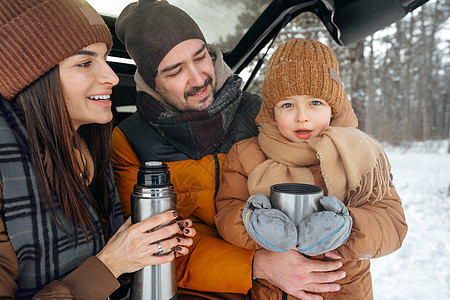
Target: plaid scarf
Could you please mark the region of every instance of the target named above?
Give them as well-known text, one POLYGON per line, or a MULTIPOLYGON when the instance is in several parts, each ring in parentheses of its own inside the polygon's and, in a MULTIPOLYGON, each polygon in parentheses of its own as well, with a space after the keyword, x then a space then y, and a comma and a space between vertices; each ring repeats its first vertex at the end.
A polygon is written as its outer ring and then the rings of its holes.
MULTIPOLYGON (((61 279, 77 267, 89 257, 98 253, 103 247, 105 243, 99 218, 95 210, 84 195, 80 195, 80 199, 86 206, 96 229, 99 234, 95 235, 92 231, 88 232, 88 241, 85 237, 81 228, 76 233, 72 233, 72 225, 60 208, 57 199, 53 199, 56 205, 55 214, 58 224, 57 225, 46 208, 47 204, 38 191, 38 184, 33 170, 24 117, 18 107, 13 102, 0 98, 0 171, 3 188, 3 215, 9 236, 17 255, 20 271, 20 275, 16 297, 20 299, 28 299, 53 280, 61 279)), ((110 198, 112 202, 112 210, 110 214, 111 234, 115 232, 123 222, 119 197, 115 187, 112 170, 110 167, 107 173, 110 190, 110 198)))
POLYGON ((230 75, 221 89, 215 94, 215 98, 212 104, 207 110, 203 111, 181 112, 164 105, 149 94, 144 92, 139 92, 138 97, 136 102, 138 110, 161 135, 170 144, 179 151, 197 160, 206 155, 217 153, 220 147, 239 106, 241 95, 240 85, 242 80, 237 75, 230 75))

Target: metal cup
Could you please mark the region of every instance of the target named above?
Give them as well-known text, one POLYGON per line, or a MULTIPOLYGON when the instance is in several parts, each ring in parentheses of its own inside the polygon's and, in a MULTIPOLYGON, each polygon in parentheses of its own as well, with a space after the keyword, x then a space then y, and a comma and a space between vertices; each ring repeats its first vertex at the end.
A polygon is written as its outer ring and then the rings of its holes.
POLYGON ((315 212, 319 211, 320 204, 319 200, 323 197, 323 191, 320 187, 313 185, 297 183, 283 183, 270 186, 270 198, 272 207, 280 210, 286 214, 295 224, 297 226, 301 221, 315 212))

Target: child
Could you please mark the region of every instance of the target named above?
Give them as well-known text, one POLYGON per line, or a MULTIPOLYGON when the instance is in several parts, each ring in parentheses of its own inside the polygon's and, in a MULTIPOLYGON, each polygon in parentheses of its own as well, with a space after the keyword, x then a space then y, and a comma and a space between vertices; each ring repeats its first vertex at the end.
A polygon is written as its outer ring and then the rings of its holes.
MULTIPOLYGON (((391 181, 389 163, 381 146, 371 137, 356 129, 357 121, 339 77, 337 60, 332 51, 319 42, 294 39, 283 44, 275 51, 269 62, 263 86, 263 104, 256 120, 260 128, 259 136, 239 142, 233 146, 227 156, 223 170, 223 177, 216 199, 217 214, 215 220, 218 230, 225 240, 245 248, 257 249, 263 247, 273 251, 298 251, 317 259, 324 259, 323 253, 332 251, 340 257, 347 276, 338 282, 342 287, 337 293, 320 294, 325 299, 373 299, 369 259, 389 254, 401 247, 407 228, 401 201, 391 181), (296 226, 281 212, 271 208, 269 197, 271 185, 290 182, 313 184, 322 187, 326 196, 320 200, 326 211, 316 212, 296 226)), ((281 299, 282 291, 270 283, 262 280, 256 280, 251 292, 253 299, 281 299)))

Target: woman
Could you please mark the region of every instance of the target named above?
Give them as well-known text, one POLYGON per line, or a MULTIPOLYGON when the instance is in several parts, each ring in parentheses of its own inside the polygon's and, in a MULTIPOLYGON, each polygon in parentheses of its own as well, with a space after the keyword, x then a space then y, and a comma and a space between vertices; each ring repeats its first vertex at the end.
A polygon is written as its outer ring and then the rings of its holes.
POLYGON ((117 279, 121 274, 134 272, 148 265, 165 263, 187 253, 195 231, 190 220, 179 221, 155 231, 148 232, 159 225, 175 220, 178 215, 176 211, 170 211, 132 225, 130 219, 123 224, 122 213, 109 160, 112 115, 109 97, 118 79, 105 61, 112 44, 110 32, 100 16, 83 0, 0 0, 0 37, 0 140, 0 298, 44 298, 105 299, 120 285, 117 279), (161 246, 165 249, 177 249, 166 256, 154 256, 161 246))

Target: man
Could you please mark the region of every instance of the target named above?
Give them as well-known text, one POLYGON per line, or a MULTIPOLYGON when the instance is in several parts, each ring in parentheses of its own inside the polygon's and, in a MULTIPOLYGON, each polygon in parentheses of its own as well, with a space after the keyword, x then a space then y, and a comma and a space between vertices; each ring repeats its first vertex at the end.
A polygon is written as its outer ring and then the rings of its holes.
POLYGON ((331 291, 337 288, 338 284, 324 284, 344 277, 343 271, 336 271, 340 266, 339 262, 329 262, 313 261, 293 251, 280 262, 277 257, 277 266, 271 263, 277 254, 264 250, 247 250, 231 245, 220 238, 213 224, 215 213, 214 199, 220 180, 221 169, 227 152, 234 143, 256 135, 258 131, 254 119, 258 113, 261 100, 258 96, 241 91, 241 79, 232 73, 223 61, 220 51, 214 47, 206 44, 205 38, 197 25, 186 13, 164 1, 140 1, 126 7, 118 18, 116 24, 116 33, 137 65, 135 79, 138 92, 137 112, 119 124, 114 130, 112 155, 117 183, 126 218, 130 213, 130 196, 140 164, 146 161, 163 161, 169 166, 172 182, 177 193, 177 209, 181 217, 193 219, 197 232, 189 256, 177 258, 177 277, 180 296, 187 295, 202 297, 209 299, 242 299, 252 285, 252 278, 260 278, 268 280, 291 294, 302 296, 303 291, 331 291))

